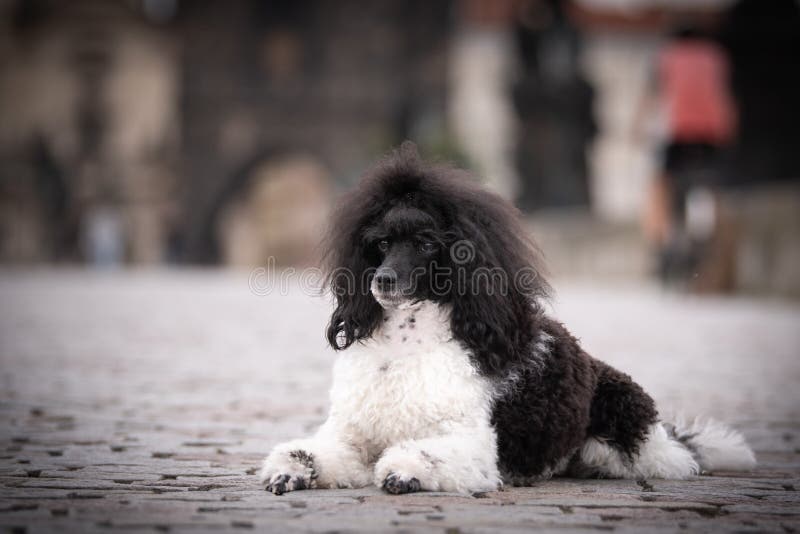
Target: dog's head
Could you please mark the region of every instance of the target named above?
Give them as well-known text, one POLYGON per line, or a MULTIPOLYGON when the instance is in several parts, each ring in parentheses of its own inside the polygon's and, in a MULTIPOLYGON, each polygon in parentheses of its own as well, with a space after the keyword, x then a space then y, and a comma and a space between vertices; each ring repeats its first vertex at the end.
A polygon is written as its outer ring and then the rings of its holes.
POLYGON ((409 192, 391 203, 383 214, 363 229, 362 236, 364 251, 370 264, 371 281, 369 288, 373 297, 384 309, 400 306, 406 303, 426 299, 440 299, 446 292, 444 288, 439 287, 438 278, 447 271, 442 268, 446 262, 447 235, 443 230, 445 223, 440 212, 425 204, 425 199, 415 192, 409 192))
POLYGON ((328 280, 337 304, 328 329, 328 340, 335 349, 342 349, 371 335, 380 324, 385 310, 419 300, 431 300, 451 306, 451 331, 471 351, 484 372, 497 373, 509 362, 521 357, 535 333, 540 297, 547 294, 547 285, 540 275, 537 251, 521 224, 517 210, 503 199, 480 188, 466 172, 448 167, 427 165, 421 161, 413 144, 405 142, 401 148, 366 173, 355 188, 344 196, 332 220, 327 253, 328 280))

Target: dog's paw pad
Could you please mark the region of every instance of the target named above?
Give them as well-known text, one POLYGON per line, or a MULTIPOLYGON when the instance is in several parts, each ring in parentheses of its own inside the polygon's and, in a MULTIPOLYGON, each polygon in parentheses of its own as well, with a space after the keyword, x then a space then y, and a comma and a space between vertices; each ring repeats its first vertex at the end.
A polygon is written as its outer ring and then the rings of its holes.
POLYGON ((266 490, 276 495, 281 495, 287 492, 295 491, 309 488, 313 485, 306 480, 306 477, 296 475, 294 476, 287 474, 278 474, 273 476, 266 486, 266 490))
POLYGON ((383 482, 382 487, 385 491, 391 494, 401 494, 421 491, 421 486, 420 481, 416 478, 407 478, 395 473, 389 473, 383 482))
POLYGON ((277 495, 290 491, 316 488, 317 472, 315 468, 313 455, 301 450, 295 450, 287 453, 271 454, 265 461, 259 477, 267 490, 277 495))

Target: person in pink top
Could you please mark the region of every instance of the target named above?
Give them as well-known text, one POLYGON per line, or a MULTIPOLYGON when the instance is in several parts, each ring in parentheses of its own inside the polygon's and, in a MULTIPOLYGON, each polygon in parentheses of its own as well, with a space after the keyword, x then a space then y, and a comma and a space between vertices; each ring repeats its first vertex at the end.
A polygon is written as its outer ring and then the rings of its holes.
POLYGON ((661 51, 657 59, 656 82, 657 99, 662 111, 664 133, 662 170, 652 189, 645 215, 645 232, 659 250, 659 270, 662 278, 683 277, 695 271, 702 259, 702 241, 710 240, 716 215, 713 197, 710 192, 718 179, 720 154, 736 135, 736 110, 729 84, 729 67, 726 53, 717 43, 693 30, 686 29, 675 33, 661 51))
POLYGON ((668 128, 671 144, 689 144, 720 145, 727 144, 734 134, 735 122, 734 108, 728 86, 729 73, 727 59, 721 47, 709 40, 694 38, 682 38, 666 46, 659 57, 659 75, 668 121, 668 128))

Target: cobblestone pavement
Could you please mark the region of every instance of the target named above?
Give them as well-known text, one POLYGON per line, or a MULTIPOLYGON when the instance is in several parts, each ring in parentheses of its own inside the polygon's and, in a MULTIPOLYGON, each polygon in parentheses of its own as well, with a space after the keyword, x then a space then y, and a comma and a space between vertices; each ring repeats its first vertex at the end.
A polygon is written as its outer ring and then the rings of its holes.
POLYGON ((262 491, 255 474, 261 458, 276 442, 310 433, 324 418, 332 352, 325 348, 322 334, 329 303, 293 289, 284 295, 255 296, 244 275, 206 271, 89 274, 78 272, 0 272, 0 526, 13 532, 137 530, 170 532, 235 530, 326 531, 431 531, 440 533, 555 530, 795 532, 800 522, 800 305, 747 299, 700 299, 665 295, 654 289, 561 284, 554 311, 594 354, 631 374, 655 396, 664 412, 703 413, 724 419, 743 431, 756 449, 760 464, 754 473, 716 473, 681 482, 555 479, 530 487, 472 496, 435 493, 390 497, 376 489, 303 491, 278 497, 262 491))

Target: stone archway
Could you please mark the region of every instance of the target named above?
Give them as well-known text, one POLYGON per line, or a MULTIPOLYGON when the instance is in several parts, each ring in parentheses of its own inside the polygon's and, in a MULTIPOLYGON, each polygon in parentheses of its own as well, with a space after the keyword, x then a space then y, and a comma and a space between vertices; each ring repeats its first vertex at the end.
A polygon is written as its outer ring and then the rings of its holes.
POLYGON ((238 190, 229 195, 217 211, 213 224, 213 234, 220 264, 240 267, 265 264, 272 257, 276 265, 307 265, 315 262, 315 251, 322 234, 332 198, 331 180, 325 167, 313 156, 295 153, 262 159, 251 167, 238 190))

